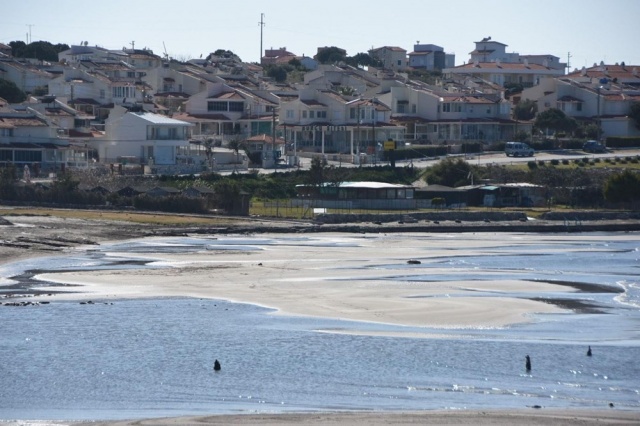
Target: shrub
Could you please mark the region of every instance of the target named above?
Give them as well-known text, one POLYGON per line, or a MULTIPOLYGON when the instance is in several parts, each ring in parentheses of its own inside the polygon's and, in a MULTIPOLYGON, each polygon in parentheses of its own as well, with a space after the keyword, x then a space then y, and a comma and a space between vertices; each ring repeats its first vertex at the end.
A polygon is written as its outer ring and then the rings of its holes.
POLYGON ((545 166, 545 161, 543 160, 538 160, 538 165, 541 166, 545 166))
POLYGON ((433 198, 431 201, 432 206, 436 208, 441 208, 445 206, 446 205, 446 201, 444 198, 440 197, 435 197, 437 198, 433 198))
POLYGON ((534 161, 528 161, 527 164, 528 168, 532 170, 537 169, 537 163, 534 161))
POLYGON ((552 165, 557 166, 555 165, 559 165, 559 160, 557 159, 553 159, 550 161, 552 165))
POLYGON ((569 160, 567 159, 562 159, 562 164, 565 165, 569 165, 569 160))

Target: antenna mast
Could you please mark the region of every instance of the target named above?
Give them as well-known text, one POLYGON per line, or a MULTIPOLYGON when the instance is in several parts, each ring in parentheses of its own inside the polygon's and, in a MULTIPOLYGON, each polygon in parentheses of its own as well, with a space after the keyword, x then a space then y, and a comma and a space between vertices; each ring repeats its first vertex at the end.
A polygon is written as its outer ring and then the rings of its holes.
POLYGON ((265 24, 264 19, 264 13, 261 13, 261 19, 259 23, 260 27, 260 52, 259 59, 258 63, 261 63, 261 59, 263 55, 263 28, 265 24))
POLYGON ((570 63, 570 59, 572 56, 570 52, 568 52, 567 55, 567 73, 569 73, 571 72, 570 63))
POLYGON ((30 44, 32 41, 31 32, 31 28, 35 25, 33 24, 27 24, 28 30, 29 28, 27 44, 30 44))

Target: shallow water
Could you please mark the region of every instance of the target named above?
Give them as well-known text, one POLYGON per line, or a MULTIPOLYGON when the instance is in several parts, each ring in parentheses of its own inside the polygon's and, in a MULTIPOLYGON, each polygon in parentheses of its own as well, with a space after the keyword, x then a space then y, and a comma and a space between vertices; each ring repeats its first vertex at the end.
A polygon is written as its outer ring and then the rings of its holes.
MULTIPOLYGON (((537 315, 532 323, 505 328, 442 330, 360 323, 357 328, 372 331, 426 332, 441 336, 435 339, 359 336, 317 332, 352 328, 347 321, 267 315, 270 310, 250 305, 198 299, 119 300, 112 303, 83 304, 59 301, 40 306, 0 307, 0 419, 113 419, 227 413, 344 410, 395 410, 520 408, 528 406, 606 408, 611 401, 619 409, 640 410, 640 321, 638 275, 640 240, 602 242, 568 235, 564 241, 504 244, 491 255, 469 253, 462 243, 445 258, 430 259, 412 267, 410 280, 516 279, 573 282, 583 285, 601 285, 620 292, 599 292, 532 294, 528 296, 591 301, 598 312, 537 315), (532 356, 533 370, 528 374, 524 368, 524 355, 532 356), (212 368, 215 358, 222 362, 222 371, 214 372, 212 368), (593 348, 593 357, 585 356, 588 344, 593 348), (429 273, 444 267, 448 272, 429 273)), ((80 251, 71 256, 28 260, 0 267, 5 286, 17 281, 28 270, 60 270, 139 267, 139 255, 146 253, 199 251, 203 249, 259 250, 270 245, 305 245, 357 247, 350 239, 309 237, 275 238, 227 237, 215 240, 203 238, 172 238, 134 241, 80 251)), ((390 280, 398 264, 368 266, 390 269, 390 280)), ((163 267, 161 262, 147 267, 163 267)))

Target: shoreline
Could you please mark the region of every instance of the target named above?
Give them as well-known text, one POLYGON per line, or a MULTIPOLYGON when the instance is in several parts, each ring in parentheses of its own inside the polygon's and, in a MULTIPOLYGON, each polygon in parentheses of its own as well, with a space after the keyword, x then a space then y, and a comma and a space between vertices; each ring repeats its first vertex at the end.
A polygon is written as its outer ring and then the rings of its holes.
MULTIPOLYGON (((33 299, 46 303, 57 300, 106 300, 163 297, 190 297, 225 300, 275 309, 274 315, 332 318, 351 321, 402 326, 446 329, 488 327, 503 327, 530 322, 535 314, 577 312, 599 313, 600 307, 586 301, 553 296, 554 293, 613 292, 617 290, 592 284, 546 280, 488 280, 448 281, 446 270, 437 267, 437 259, 446 259, 451 248, 459 247, 463 240, 467 248, 456 253, 478 256, 484 251, 498 251, 503 243, 515 244, 535 238, 543 242, 561 241, 565 235, 543 233, 523 234, 517 232, 501 233, 502 239, 489 232, 466 232, 467 224, 463 224, 452 234, 408 232, 416 226, 405 224, 402 233, 393 232, 396 226, 372 224, 357 229, 370 229, 370 232, 329 231, 340 227, 313 226, 324 232, 308 234, 309 245, 292 242, 262 246, 254 251, 215 250, 215 245, 195 253, 125 253, 126 257, 143 265, 148 262, 163 262, 165 267, 157 269, 143 267, 119 270, 33 271, 13 279, 24 283, 5 287, 4 299, 11 291, 15 297, 37 296, 33 299), (405 265, 411 257, 419 258, 422 252, 424 261, 436 263, 423 270, 405 265), (443 274, 443 281, 413 280, 412 275, 443 274), (37 280, 49 282, 45 287, 33 283, 37 280), (532 292, 542 293, 538 298, 532 292)), ((164 227, 35 216, 12 217, 18 226, 0 226, 0 239, 16 229, 22 231, 15 241, 28 242, 39 250, 18 249, 9 245, 0 246, 1 264, 36 256, 57 256, 71 253, 74 249, 130 239, 159 237, 242 238, 248 235, 277 238, 287 235, 300 235, 296 228, 284 227, 287 222, 257 223, 256 229, 270 228, 271 233, 253 232, 221 233, 206 227, 164 227)), ((596 234, 572 234, 572 238, 603 238, 596 234)), ((616 238, 634 238, 633 234, 621 233, 616 238)), ((354 328, 347 331, 358 334, 365 331, 354 328)), ((507 224, 500 224, 502 230, 508 229, 507 224)))
POLYGON ((289 424, 316 425, 378 426, 385 425, 504 425, 546 425, 551 424, 555 426, 594 425, 636 425, 640 420, 640 412, 628 411, 593 409, 545 409, 541 407, 531 407, 527 409, 501 410, 438 410, 418 412, 318 412, 271 414, 244 414, 189 416, 166 418, 67 423, 55 423, 60 425, 83 426, 161 426, 169 425, 180 426, 225 425, 235 424, 244 425, 258 424, 271 426, 289 424))
MULTIPOLYGON (((326 306, 300 305, 300 300, 286 300, 277 313, 290 315, 316 313, 313 309, 326 309, 338 301, 349 297, 337 290, 336 282, 343 288, 345 281, 338 280, 343 272, 326 273, 325 268, 343 260, 338 246, 338 253, 333 256, 323 256, 322 262, 310 264, 308 269, 284 267, 291 257, 285 252, 268 251, 268 256, 246 256, 240 263, 233 259, 238 253, 216 253, 217 265, 203 265, 209 252, 199 258, 192 253, 182 257, 154 254, 154 258, 161 261, 194 262, 192 267, 174 269, 170 275, 166 270, 101 271, 45 274, 42 278, 59 278, 63 275, 65 281, 80 281, 84 287, 62 287, 75 292, 66 296, 39 296, 39 300, 87 300, 103 294, 107 299, 141 297, 150 291, 158 297, 170 296, 226 298, 230 300, 268 306, 286 295, 277 284, 302 285, 307 296, 314 286, 305 286, 328 278, 337 297, 319 302, 317 293, 314 303, 326 306), (201 282, 216 274, 222 274, 229 283, 251 280, 252 284, 235 289, 231 286, 200 289, 180 279, 183 274, 191 281, 201 282), (113 284, 114 277, 120 282, 134 283, 140 291, 127 294, 122 287, 113 284), (254 295, 256 287, 267 287, 270 293, 254 295), (281 273, 290 270, 297 278, 281 273)), ((139 425, 151 426, 180 425, 188 426, 240 424, 280 425, 284 424, 325 425, 335 424, 356 426, 397 424, 418 425, 426 424, 457 425, 489 424, 496 425, 544 425, 639 424, 640 411, 624 411, 614 407, 598 409, 529 407, 520 409, 431 410, 416 412, 397 411, 256 413, 228 414, 100 421, 0 421, 11 425, 128 426, 139 425)), ((82 242, 51 249, 31 250, 13 247, 0 247, 1 264, 34 257, 67 255, 77 247, 158 235, 158 227, 129 228, 111 224, 99 225, 88 230, 86 221, 46 220, 42 222, 34 217, 29 228, 19 228, 30 231, 29 241, 63 234, 67 240, 82 242)), ((490 323, 491 318, 487 316, 497 303, 517 319, 543 307, 551 312, 594 308, 574 301, 563 302, 559 299, 517 302, 513 307, 497 296, 485 306, 478 306, 478 298, 465 301, 459 297, 464 302, 455 316, 468 318, 469 324, 490 323), (482 309, 473 314, 473 305, 482 309)), ((357 297, 369 296, 366 285, 373 284, 372 291, 381 293, 378 300, 367 299, 361 307, 378 310, 398 294, 389 291, 398 289, 381 289, 371 269, 363 268, 360 273, 362 278, 352 290, 357 297)), ((598 285, 570 282, 550 281, 531 282, 530 291, 578 293, 609 290, 598 285)), ((382 251, 380 261, 393 259, 400 264, 406 263, 406 253, 411 247, 387 245, 368 248, 368 252, 351 261, 357 266, 370 256, 382 251)), ((395 318, 401 326, 417 319, 409 304, 405 318, 395 318)), ((427 290, 436 292, 453 291, 444 284, 430 284, 431 288, 419 290, 423 296, 427 290)), ((474 249, 486 248, 489 243, 475 240, 471 233, 465 236, 474 249)), ((368 239, 359 232, 336 231, 350 239, 368 239)), ((549 241, 562 240, 563 236, 544 233, 535 237, 549 241)), ((464 282, 462 291, 479 291, 477 282, 464 282)), ((313 256, 315 251, 296 247, 296 256, 313 256)), ((193 234, 174 227, 170 236, 187 236, 193 234)), ((437 338, 428 334, 412 336, 391 333, 403 337, 437 338)), ((502 290, 514 291, 513 284, 506 282, 502 290)), ((433 256, 446 256, 446 246, 433 256)), ((233 236, 244 238, 252 232, 241 232, 233 236)), ((584 234, 585 239, 601 238, 592 234, 584 234)), ((279 228, 272 235, 279 236, 285 231, 279 228)), ((636 238, 632 235, 620 234, 619 238, 636 238)), ((416 326, 424 325, 424 314, 419 321, 416 326)), ((0 231, 10 232, 8 227, 0 226, 0 231)), ((421 299, 401 297, 411 302, 421 299)), ((369 232, 374 237, 383 231, 369 232)), ((366 317, 353 319, 357 321, 367 321, 366 317)), ((416 294, 412 287, 408 293, 401 294, 416 294)), ((402 238, 411 234, 403 231, 402 238)), ((434 305, 436 316, 440 314, 434 305)), ((490 239, 489 233, 481 232, 490 239)))

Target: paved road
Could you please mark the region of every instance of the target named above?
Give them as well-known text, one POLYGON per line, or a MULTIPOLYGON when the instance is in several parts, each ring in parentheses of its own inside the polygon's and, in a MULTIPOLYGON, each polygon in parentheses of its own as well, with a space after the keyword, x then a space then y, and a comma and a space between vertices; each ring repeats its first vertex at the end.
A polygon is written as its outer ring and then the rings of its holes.
MULTIPOLYGON (((508 157, 502 152, 494 152, 478 154, 471 154, 456 156, 464 159, 471 164, 475 165, 498 164, 503 164, 505 165, 523 163, 533 160, 537 161, 541 160, 548 161, 555 159, 561 160, 568 159, 594 158, 633 157, 640 155, 640 149, 620 149, 598 154, 587 153, 581 150, 538 151, 533 157, 508 157)), ((396 161, 396 166, 403 167, 412 163, 416 167, 424 168, 429 167, 441 161, 444 157, 435 157, 431 158, 396 161)), ((361 166, 343 162, 328 161, 329 165, 348 168, 361 166)), ((280 172, 294 170, 294 168, 279 168, 277 169, 258 169, 260 173, 267 173, 280 172)), ((299 169, 306 170, 310 169, 311 159, 300 157, 301 164, 299 169)), ((388 162, 379 162, 377 165, 388 165, 388 162)), ((368 164, 361 167, 377 166, 376 164, 368 164)), ((229 174, 232 172, 222 172, 222 174, 229 174)))

